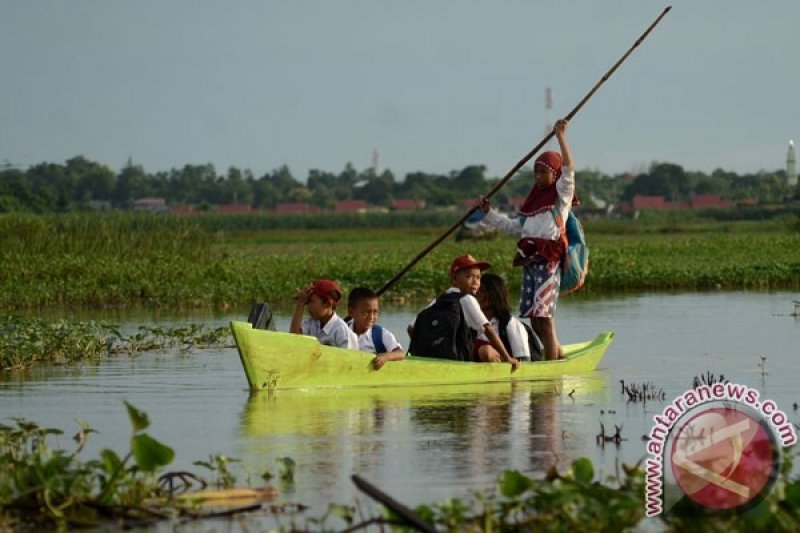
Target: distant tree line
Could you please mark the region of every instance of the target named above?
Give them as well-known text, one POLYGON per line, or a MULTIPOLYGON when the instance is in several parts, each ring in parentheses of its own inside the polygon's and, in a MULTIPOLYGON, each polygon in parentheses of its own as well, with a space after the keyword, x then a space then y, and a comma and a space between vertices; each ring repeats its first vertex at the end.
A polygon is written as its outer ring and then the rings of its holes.
MULTIPOLYGON (((390 207, 393 200, 407 198, 422 199, 431 207, 456 205, 487 192, 498 178, 487 176, 484 165, 470 165, 445 175, 419 171, 406 174, 400 182, 389 169, 377 174, 371 167, 358 172, 350 163, 339 173, 312 169, 304 182, 298 181, 286 165, 257 177, 249 170, 230 167, 225 174, 218 174, 213 164, 186 165, 179 169, 150 173, 130 161, 117 173, 105 165, 77 156, 63 163, 41 163, 24 170, 5 165, 0 166, 0 212, 64 212, 91 208, 94 202, 109 202, 113 208, 129 209, 137 198, 162 197, 171 205, 185 204, 201 208, 236 203, 263 209, 273 208, 280 203, 305 202, 323 209, 332 208, 336 200, 361 199, 372 205, 390 207)), ((594 199, 613 204, 630 199, 635 195, 660 195, 671 201, 683 200, 694 194, 715 194, 732 201, 753 198, 762 203, 780 203, 800 198, 800 187, 788 187, 783 170, 741 175, 719 169, 709 175, 701 172, 687 172, 679 165, 668 163, 653 163, 649 169, 634 175, 629 173, 610 176, 595 170, 585 170, 577 172, 578 192, 585 204, 592 208, 594 199)), ((529 165, 497 193, 496 202, 501 203, 514 196, 525 196, 533 182, 529 165)))

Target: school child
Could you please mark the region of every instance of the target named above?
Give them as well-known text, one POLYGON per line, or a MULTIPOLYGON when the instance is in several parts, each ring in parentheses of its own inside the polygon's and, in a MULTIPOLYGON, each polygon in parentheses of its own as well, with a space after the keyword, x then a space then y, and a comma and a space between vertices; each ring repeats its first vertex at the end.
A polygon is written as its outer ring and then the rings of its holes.
POLYGON ((509 355, 496 331, 482 311, 475 296, 480 286, 482 271, 490 267, 489 263, 479 261, 470 255, 458 256, 452 263, 450 270, 452 286, 418 314, 413 327, 410 331, 411 337, 410 351, 413 355, 444 358, 467 361, 497 362, 504 361, 512 363, 512 372, 519 368, 519 361, 509 355), (488 341, 488 345, 476 346, 474 341, 478 333, 484 333, 488 341))
POLYGON ((520 298, 520 316, 531 320, 531 326, 543 343, 546 359, 563 358, 563 352, 557 335, 554 314, 558 300, 561 276, 561 261, 565 251, 565 247, 554 211, 560 214, 562 220, 566 221, 571 207, 579 204, 575 195, 575 176, 573 160, 566 138, 567 120, 559 119, 554 128, 561 153, 550 151, 541 154, 534 164, 535 182, 520 210, 520 218, 512 219, 491 209, 489 199, 483 198, 479 207, 486 213, 484 221, 506 233, 521 237, 517 244, 517 256, 513 264, 523 266, 522 288, 520 298))
POLYGON ((319 279, 306 286, 296 290, 295 299, 295 306, 290 327, 291 333, 315 336, 321 344, 343 348, 358 350, 358 342, 357 337, 340 316, 336 313, 336 307, 342 295, 341 290, 336 282, 328 279, 319 279), (307 306, 309 317, 303 319, 304 310, 307 306))
MULTIPOLYGON (((530 328, 516 317, 511 315, 510 307, 508 303, 508 291, 503 279, 498 275, 490 273, 484 273, 481 278, 481 284, 476 297, 484 313, 498 333, 506 349, 510 355, 522 362, 541 359, 541 350, 538 339, 530 328)), ((487 336, 480 334, 475 342, 485 345, 489 344, 487 336)))
POLYGON ((356 287, 350 291, 348 298, 348 313, 351 318, 348 322, 349 326, 358 337, 358 350, 376 354, 372 366, 378 371, 387 361, 402 360, 405 356, 405 352, 392 332, 377 323, 379 304, 378 294, 366 287, 356 287))

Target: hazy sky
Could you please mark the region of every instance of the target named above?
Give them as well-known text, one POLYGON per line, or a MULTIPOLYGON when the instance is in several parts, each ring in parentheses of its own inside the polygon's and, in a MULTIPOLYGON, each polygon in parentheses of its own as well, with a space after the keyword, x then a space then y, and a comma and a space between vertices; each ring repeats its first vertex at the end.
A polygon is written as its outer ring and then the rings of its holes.
MULTIPOLYGON (((310 167, 337 172, 349 161, 361 170, 371 165, 372 150, 379 149, 381 167, 392 169, 399 180, 409 171, 447 172, 475 163, 486 164, 491 175, 503 175, 545 135, 544 90, 551 85, 555 98, 552 118, 568 113, 668 4, 649 0, 328 0, 324 1, 0 0, 0 159, 24 168, 43 161, 62 162, 78 154, 118 169, 131 157, 149 172, 211 161, 222 174, 232 165, 262 173, 287 163, 297 178, 304 180, 310 167)), ((680 0, 649 37, 574 119, 568 133, 578 167, 612 173, 641 169, 654 160, 678 163, 688 170, 708 171, 719 167, 739 173, 783 168, 789 138, 800 139, 800 0, 680 0)))

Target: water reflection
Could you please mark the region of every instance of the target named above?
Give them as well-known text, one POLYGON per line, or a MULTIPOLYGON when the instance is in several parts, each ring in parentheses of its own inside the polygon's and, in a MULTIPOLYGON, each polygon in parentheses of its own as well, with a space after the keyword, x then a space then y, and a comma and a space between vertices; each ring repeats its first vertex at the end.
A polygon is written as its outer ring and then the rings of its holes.
MULTIPOLYGON (((573 413, 607 393, 606 381, 600 376, 588 377, 565 377, 554 381, 366 389, 287 391, 254 394, 248 399, 242 412, 238 455, 249 463, 254 461, 269 469, 269 458, 289 455, 298 463, 298 475, 306 477, 296 485, 312 492, 335 483, 337 479, 355 472, 376 480, 391 480, 391 486, 402 493, 404 481, 421 475, 447 485, 467 485, 471 482, 491 483, 503 469, 516 469, 530 473, 547 471, 551 466, 568 464, 577 456, 586 454, 585 443, 590 441, 585 423, 574 423, 576 415, 567 415, 568 429, 563 425, 565 412, 573 413), (571 397, 567 394, 574 389, 581 392, 571 397), (580 442, 578 449, 569 444, 580 442)), ((415 492, 407 497, 419 496, 418 482, 415 492)))

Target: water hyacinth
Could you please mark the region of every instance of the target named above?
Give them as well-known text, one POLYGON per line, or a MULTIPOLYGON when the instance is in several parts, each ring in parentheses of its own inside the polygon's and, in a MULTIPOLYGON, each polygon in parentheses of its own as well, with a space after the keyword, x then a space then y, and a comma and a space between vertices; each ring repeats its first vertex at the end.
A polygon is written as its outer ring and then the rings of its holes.
MULTIPOLYGON (((296 288, 319 276, 338 280, 345 292, 356 286, 381 287, 444 231, 444 227, 392 227, 403 220, 399 214, 370 214, 373 225, 359 228, 348 227, 349 219, 330 216, 327 229, 259 229, 259 217, 178 217, 132 214, 51 216, 47 217, 0 215, 0 309, 28 309, 57 306, 98 309, 142 306, 175 310, 195 308, 248 308, 253 301, 289 302, 296 288)), ((795 221, 783 220, 714 223, 659 221, 586 220, 584 225, 590 249, 590 268, 585 287, 578 294, 630 291, 683 290, 800 289, 800 236, 795 221)), ((502 236, 491 240, 445 240, 411 269, 387 292, 387 296, 422 301, 445 289, 449 282, 448 267, 454 257, 468 253, 493 263, 493 271, 507 278, 511 291, 519 291, 519 272, 511 266, 515 239, 502 236)))
POLYGON ((225 327, 213 328, 195 324, 169 328, 154 326, 141 326, 134 332, 129 334, 121 333, 116 326, 93 321, 87 322, 52 321, 40 318, 27 318, 13 315, 0 318, 0 370, 22 369, 35 363, 64 364, 97 360, 112 354, 125 353, 131 355, 151 350, 171 348, 187 351, 196 347, 227 346, 232 342, 229 329, 225 327))

